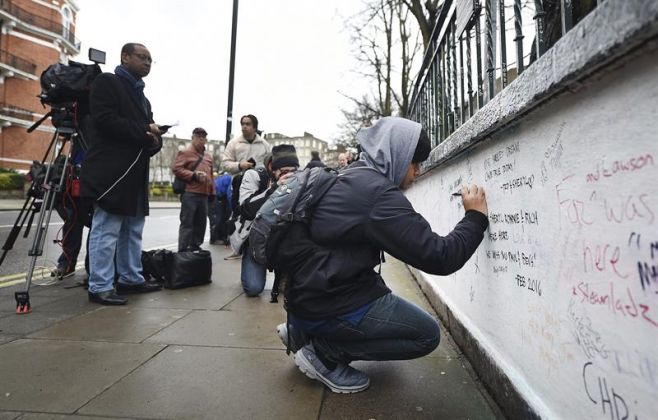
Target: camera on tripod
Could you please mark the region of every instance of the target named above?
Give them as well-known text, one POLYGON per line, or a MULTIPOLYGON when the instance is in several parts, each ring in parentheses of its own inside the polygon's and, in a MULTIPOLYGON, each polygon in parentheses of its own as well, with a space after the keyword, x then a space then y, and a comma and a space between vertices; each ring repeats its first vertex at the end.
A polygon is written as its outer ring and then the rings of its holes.
POLYGON ((52 109, 28 129, 29 134, 50 117, 55 131, 42 161, 34 161, 30 173, 32 184, 27 194, 25 202, 3 247, 3 252, 0 256, 0 266, 4 260, 8 251, 12 249, 15 241, 24 225, 29 213, 30 217, 23 237, 27 237, 34 217, 39 214, 33 243, 28 253, 31 258, 27 274, 25 291, 15 293, 17 314, 25 314, 30 312, 29 291, 37 257, 41 256, 52 212, 56 202, 65 194, 73 196, 75 188, 79 183, 75 175, 75 168, 79 166, 75 158, 79 151, 83 155, 87 148, 81 128, 82 119, 89 113, 89 95, 92 82, 102 72, 99 65, 105 63, 105 53, 99 50, 89 48, 89 58, 94 64, 84 64, 69 60, 68 64, 57 63, 50 66, 41 74, 40 80, 42 91, 38 96, 43 106, 49 105, 52 109), (67 149, 66 142, 70 143, 67 149))

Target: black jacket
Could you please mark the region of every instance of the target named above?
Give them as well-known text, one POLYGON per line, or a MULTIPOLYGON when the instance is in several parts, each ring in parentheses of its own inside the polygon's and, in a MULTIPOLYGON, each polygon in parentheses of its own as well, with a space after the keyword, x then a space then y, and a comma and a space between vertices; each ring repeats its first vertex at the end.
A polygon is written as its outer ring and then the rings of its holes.
POLYGON ((83 198, 96 201, 101 208, 110 213, 127 216, 136 216, 139 210, 141 214, 148 215, 148 196, 149 158, 160 150, 161 146, 153 147, 152 138, 146 134, 153 119, 150 102, 142 104, 132 92, 128 82, 111 73, 105 73, 98 76, 91 85, 90 102, 90 117, 86 121, 84 129, 89 147, 82 168, 81 179, 82 187, 81 194, 83 198))
POLYGON ((448 275, 461 268, 476 250, 488 225, 487 216, 475 211, 469 211, 448 236, 442 237, 433 232, 428 222, 414 210, 411 204, 399 189, 380 173, 357 162, 340 174, 335 184, 320 201, 314 211, 310 227, 300 224, 294 225, 278 253, 290 278, 286 293, 286 308, 297 316, 307 319, 326 319, 348 313, 390 292, 375 268, 380 262, 381 250, 429 274, 448 275))

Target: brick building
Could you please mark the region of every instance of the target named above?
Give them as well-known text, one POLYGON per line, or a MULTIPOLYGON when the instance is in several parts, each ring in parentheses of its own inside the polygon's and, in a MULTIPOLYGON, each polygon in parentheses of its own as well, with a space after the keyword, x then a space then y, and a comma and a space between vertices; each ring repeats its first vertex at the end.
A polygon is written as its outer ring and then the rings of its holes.
POLYGON ((27 170, 32 160, 41 160, 52 138, 54 130, 49 121, 45 122, 35 131, 29 134, 25 130, 49 111, 42 106, 37 97, 41 90, 39 80, 40 73, 51 64, 58 62, 66 62, 68 58, 79 53, 80 44, 75 37, 75 24, 78 8, 74 0, 0 0, 0 166, 23 170, 27 170))

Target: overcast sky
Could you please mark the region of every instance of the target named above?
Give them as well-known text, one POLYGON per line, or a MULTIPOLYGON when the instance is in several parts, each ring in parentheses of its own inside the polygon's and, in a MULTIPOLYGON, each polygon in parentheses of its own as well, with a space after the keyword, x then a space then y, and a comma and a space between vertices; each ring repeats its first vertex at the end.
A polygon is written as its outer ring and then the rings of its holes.
MULTIPOLYGON (((240 0, 239 8, 232 132, 236 135, 240 133, 239 116, 250 113, 258 116, 261 130, 295 136, 307 131, 324 140, 333 140, 339 132, 338 124, 342 121, 341 107, 349 107, 349 103, 340 95, 339 90, 356 96, 367 88, 364 81, 353 73, 355 63, 343 21, 358 11, 361 3, 357 0, 240 0)), ((232 0, 75 0, 80 9, 77 19, 77 36, 82 42, 82 51, 78 61, 86 62, 87 48, 92 47, 107 51, 107 64, 102 67, 104 71, 112 71, 119 62, 121 46, 127 42, 140 42, 146 45, 155 62, 146 81, 146 93, 152 103, 156 122, 160 124, 170 124, 180 120, 180 126, 169 131, 180 137, 189 137, 193 128, 199 125, 207 129, 210 138, 223 140, 225 136, 232 11, 232 0)))

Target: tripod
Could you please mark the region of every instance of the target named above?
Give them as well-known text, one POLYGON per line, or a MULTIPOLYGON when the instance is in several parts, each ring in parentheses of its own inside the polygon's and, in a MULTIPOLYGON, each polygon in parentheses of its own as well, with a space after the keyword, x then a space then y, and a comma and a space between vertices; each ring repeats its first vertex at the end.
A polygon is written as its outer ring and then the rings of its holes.
POLYGON ((29 293, 37 258, 43 254, 43 247, 57 195, 63 193, 68 166, 73 148, 73 142, 80 140, 84 146, 84 140, 75 123, 74 104, 66 104, 59 107, 55 107, 27 130, 29 134, 50 116, 56 130, 41 163, 45 168, 45 176, 35 176, 22 208, 3 247, 3 252, 0 258, 0 266, 4 260, 9 250, 11 250, 31 211, 30 217, 24 235, 27 239, 35 213, 39 213, 35 235, 28 256, 32 257, 29 264, 24 291, 15 292, 16 314, 26 314, 31 312, 29 293), (71 142, 68 153, 62 153, 67 142, 71 142))

